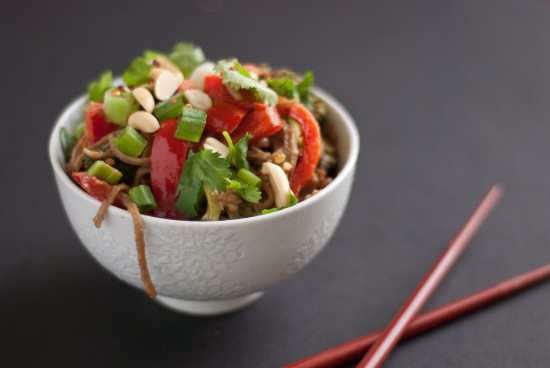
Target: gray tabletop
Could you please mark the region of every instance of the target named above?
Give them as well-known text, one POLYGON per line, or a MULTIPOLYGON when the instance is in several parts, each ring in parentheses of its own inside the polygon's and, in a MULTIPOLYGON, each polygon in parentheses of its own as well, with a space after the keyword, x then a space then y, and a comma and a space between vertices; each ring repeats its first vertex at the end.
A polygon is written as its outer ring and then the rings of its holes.
MULTIPOLYGON (((208 0, 169 2, 4 2, 0 13, 2 134, 0 147, 2 166, 0 198, 0 357, 3 366, 84 367, 277 367, 385 326, 490 186, 497 181, 505 185, 505 197, 426 307, 438 306, 550 261, 550 244, 550 9, 544 2, 526 1, 275 1, 271 2, 208 0), (105 68, 121 73, 132 58, 147 47, 166 51, 179 39, 199 43, 211 60, 231 56, 316 73, 316 83, 336 96, 356 119, 363 142, 354 189, 345 217, 330 244, 305 270, 270 290, 258 303, 237 313, 213 318, 195 318, 169 312, 102 269, 79 244, 61 208, 46 154, 46 143, 53 121, 65 105, 105 68)), ((543 367, 550 361, 550 285, 541 285, 522 294, 397 346, 385 367, 543 367)))

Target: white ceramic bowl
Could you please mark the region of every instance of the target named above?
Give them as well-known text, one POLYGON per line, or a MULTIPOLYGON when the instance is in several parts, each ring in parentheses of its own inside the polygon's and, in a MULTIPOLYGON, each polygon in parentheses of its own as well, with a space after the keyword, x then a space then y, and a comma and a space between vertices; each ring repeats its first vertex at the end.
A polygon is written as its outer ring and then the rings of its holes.
MULTIPOLYGON (((316 90, 316 94, 326 102, 330 121, 337 135, 337 146, 339 158, 339 173, 333 182, 315 196, 290 208, 270 214, 249 218, 217 222, 179 221, 143 216, 147 260, 152 280, 158 292, 157 301, 175 310, 198 315, 211 315, 225 313, 244 307, 261 297, 264 291, 303 268, 325 246, 335 230, 344 212, 351 190, 359 148, 359 135, 352 118, 339 103, 325 92, 316 90)), ((86 97, 81 97, 69 105, 56 122, 49 141, 49 154, 60 196, 70 222, 80 240, 95 259, 104 267, 122 280, 142 290, 132 220, 127 211, 111 206, 101 229, 96 229, 92 221, 101 203, 88 195, 69 179, 63 169, 63 157, 59 139, 59 129, 64 126, 72 130, 82 119, 86 97)))

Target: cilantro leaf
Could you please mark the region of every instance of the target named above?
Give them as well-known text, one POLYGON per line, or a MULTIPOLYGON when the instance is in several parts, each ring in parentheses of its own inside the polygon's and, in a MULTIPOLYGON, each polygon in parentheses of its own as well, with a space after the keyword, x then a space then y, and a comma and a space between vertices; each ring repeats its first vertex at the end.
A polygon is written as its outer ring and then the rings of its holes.
POLYGON ((204 199, 204 186, 213 191, 224 192, 227 188, 227 180, 231 175, 227 161, 218 154, 210 150, 204 150, 197 153, 190 152, 186 160, 180 179, 176 193, 177 198, 176 205, 178 211, 183 212, 190 217, 196 217, 198 209, 204 199))
POLYGON ((308 71, 304 76, 302 80, 296 87, 299 97, 300 100, 303 104, 308 105, 310 104, 311 91, 310 90, 313 84, 314 80, 314 76, 312 72, 308 71))
POLYGON ((143 84, 149 82, 149 73, 153 67, 147 61, 144 57, 139 57, 134 60, 124 73, 122 78, 125 83, 129 86, 134 86, 143 84))
POLYGON ((104 97, 104 93, 110 88, 113 82, 113 77, 111 71, 104 71, 98 79, 90 83, 88 89, 88 99, 91 101, 102 102, 104 97))
POLYGON ((253 136, 248 133, 236 142, 232 148, 232 154, 231 154, 233 166, 239 169, 243 169, 249 170, 249 164, 247 160, 248 142, 253 136))
POLYGON ((185 77, 189 77, 192 71, 199 65, 205 61, 205 56, 201 48, 191 43, 182 42, 177 44, 169 56, 169 59, 180 68, 185 77))
POLYGON ((273 79, 267 79, 268 85, 272 88, 281 96, 291 99, 298 98, 299 94, 293 80, 287 76, 273 79))
POLYGON ((278 100, 278 95, 271 89, 265 86, 256 80, 250 77, 250 74, 239 64, 237 60, 232 61, 222 60, 215 65, 215 70, 221 74, 223 81, 223 83, 236 90, 241 89, 251 90, 258 99, 270 105, 276 105, 278 100), (234 67, 238 70, 233 70, 234 67))
POLYGON ((261 198, 261 193, 258 187, 254 186, 251 186, 246 183, 239 180, 235 180, 227 179, 228 183, 227 188, 232 189, 242 198, 248 202, 253 203, 258 203, 261 198))

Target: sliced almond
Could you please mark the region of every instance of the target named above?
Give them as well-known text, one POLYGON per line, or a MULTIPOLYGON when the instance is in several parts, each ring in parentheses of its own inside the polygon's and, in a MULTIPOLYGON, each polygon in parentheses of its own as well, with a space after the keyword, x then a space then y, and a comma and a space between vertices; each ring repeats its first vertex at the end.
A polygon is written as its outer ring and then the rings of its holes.
POLYGON ((158 100, 163 101, 169 99, 177 90, 180 85, 183 81, 183 76, 180 74, 175 74, 167 70, 162 70, 156 79, 154 89, 154 93, 158 100))
POLYGON ((155 132, 159 129, 160 125, 156 117, 150 113, 145 111, 138 111, 131 114, 128 119, 128 125, 133 128, 145 133, 151 133, 155 132))
POLYGON ((188 102, 195 108, 203 110, 209 110, 212 106, 212 100, 207 94, 200 90, 196 89, 191 89, 183 92, 184 95, 188 102))
POLYGON ((270 183, 273 189, 275 198, 275 203, 278 208, 284 207, 290 205, 290 192, 291 194, 288 178, 282 168, 278 165, 269 162, 265 162, 262 167, 262 173, 268 175, 270 183))
POLYGON ((150 113, 154 110, 155 104, 154 98, 150 91, 147 89, 143 87, 137 87, 139 88, 135 88, 132 92, 135 98, 138 102, 146 111, 150 113))
POLYGON ((221 157, 226 158, 229 152, 229 150, 227 146, 221 142, 214 138, 210 137, 205 140, 203 147, 206 150, 211 150, 220 154, 221 157))
POLYGON ((204 88, 204 80, 207 75, 215 74, 214 67, 214 63, 207 61, 195 68, 189 77, 190 80, 196 85, 198 89, 203 90, 204 88))

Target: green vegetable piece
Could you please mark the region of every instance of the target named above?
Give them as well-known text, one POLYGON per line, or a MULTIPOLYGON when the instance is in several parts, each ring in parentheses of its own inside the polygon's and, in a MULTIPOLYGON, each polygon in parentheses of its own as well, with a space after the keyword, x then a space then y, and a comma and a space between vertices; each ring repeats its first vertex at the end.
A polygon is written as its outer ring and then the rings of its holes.
POLYGON ((85 125, 85 124, 86 123, 82 122, 78 124, 76 128, 75 137, 77 140, 81 138, 84 133, 85 125))
POLYGON ((157 204, 155 199, 149 186, 147 185, 140 185, 130 189, 128 193, 132 201, 137 205, 140 212, 148 212, 156 208, 157 204))
POLYGON ((296 87, 300 100, 304 105, 309 106, 311 102, 310 100, 311 96, 311 88, 314 82, 314 76, 312 71, 307 71, 302 80, 296 87))
POLYGON ((177 94, 171 98, 156 105, 153 113, 157 118, 161 122, 169 118, 177 118, 182 109, 184 105, 183 103, 181 94, 177 94))
POLYGON ((139 105, 133 96, 131 92, 119 88, 107 90, 105 93, 103 109, 108 120, 118 125, 125 126, 128 118, 131 114, 139 109, 139 105))
POLYGON ((206 112, 202 110, 188 107, 183 107, 181 111, 181 116, 174 136, 179 139, 185 140, 193 142, 199 142, 205 126, 206 122, 206 112))
POLYGON ((104 97, 105 91, 112 87, 113 80, 112 71, 104 71, 98 79, 90 83, 88 87, 88 97, 89 101, 102 102, 104 97))
POLYGON ((250 77, 250 76, 247 72, 248 76, 240 72, 240 70, 244 70, 240 65, 237 60, 230 61, 226 60, 221 60, 215 65, 215 70, 221 74, 223 83, 236 90, 240 89, 244 89, 252 91, 256 97, 259 100, 270 105, 276 105, 278 100, 278 95, 271 89, 265 86, 258 81, 250 77))
POLYGON ((119 182, 123 175, 120 171, 112 167, 103 161, 97 160, 87 171, 88 174, 97 177, 97 178, 106 182, 111 185, 117 184, 119 182))
POLYGON ((144 58, 146 61, 146 62, 150 63, 155 59, 159 57, 162 57, 167 59, 169 58, 166 54, 152 50, 146 50, 144 53, 144 58))
POLYGON ((133 60, 133 61, 124 73, 122 78, 125 83, 129 86, 136 86, 150 82, 149 81, 149 74, 152 68, 152 65, 148 63, 144 57, 139 57, 133 60))
POLYGON ((296 196, 291 192, 289 194, 289 205, 279 208, 274 207, 276 208, 266 209, 261 211, 261 214, 267 214, 279 211, 280 210, 291 207, 297 204, 298 202, 298 200, 296 196))
POLYGON ((119 150, 125 154, 131 157, 138 157, 144 150, 147 145, 147 141, 138 131, 128 125, 121 134, 115 139, 114 143, 119 150))
POLYGON ((289 99, 299 98, 299 94, 297 89, 293 80, 287 76, 282 77, 274 79, 267 79, 268 84, 278 95, 283 96, 289 99))
POLYGON ((197 212, 204 199, 204 187, 213 191, 224 192, 227 187, 227 180, 231 175, 227 161, 218 154, 210 150, 204 150, 197 153, 190 152, 186 160, 178 185, 176 196, 177 196, 176 207, 178 211, 183 212, 189 217, 193 217, 197 216, 197 212))
POLYGON ((72 151, 76 143, 76 138, 64 127, 62 127, 59 132, 60 136, 60 141, 64 156, 65 162, 69 162, 72 154, 72 151))
POLYGON ((250 171, 246 169, 242 168, 237 172, 237 177, 244 182, 251 186, 259 187, 261 183, 261 179, 250 171))
POLYGON ((269 209, 265 209, 261 211, 261 214, 267 214, 276 212, 280 210, 279 208, 273 208, 269 209))
POLYGON ((226 140, 228 145, 229 152, 226 158, 229 163, 234 167, 238 169, 249 169, 249 164, 247 160, 248 142, 253 136, 247 133, 247 134, 234 144, 228 132, 224 131, 222 134, 226 140))
POLYGON ((253 203, 258 203, 261 198, 261 192, 258 187, 249 184, 243 181, 227 179, 228 183, 227 188, 232 189, 242 198, 248 202, 253 203))
POLYGON ((194 45, 194 44, 183 42, 175 45, 175 46, 172 52, 169 56, 169 58, 174 64, 178 66, 185 77, 188 77, 195 68, 206 60, 205 56, 201 48, 194 45))

